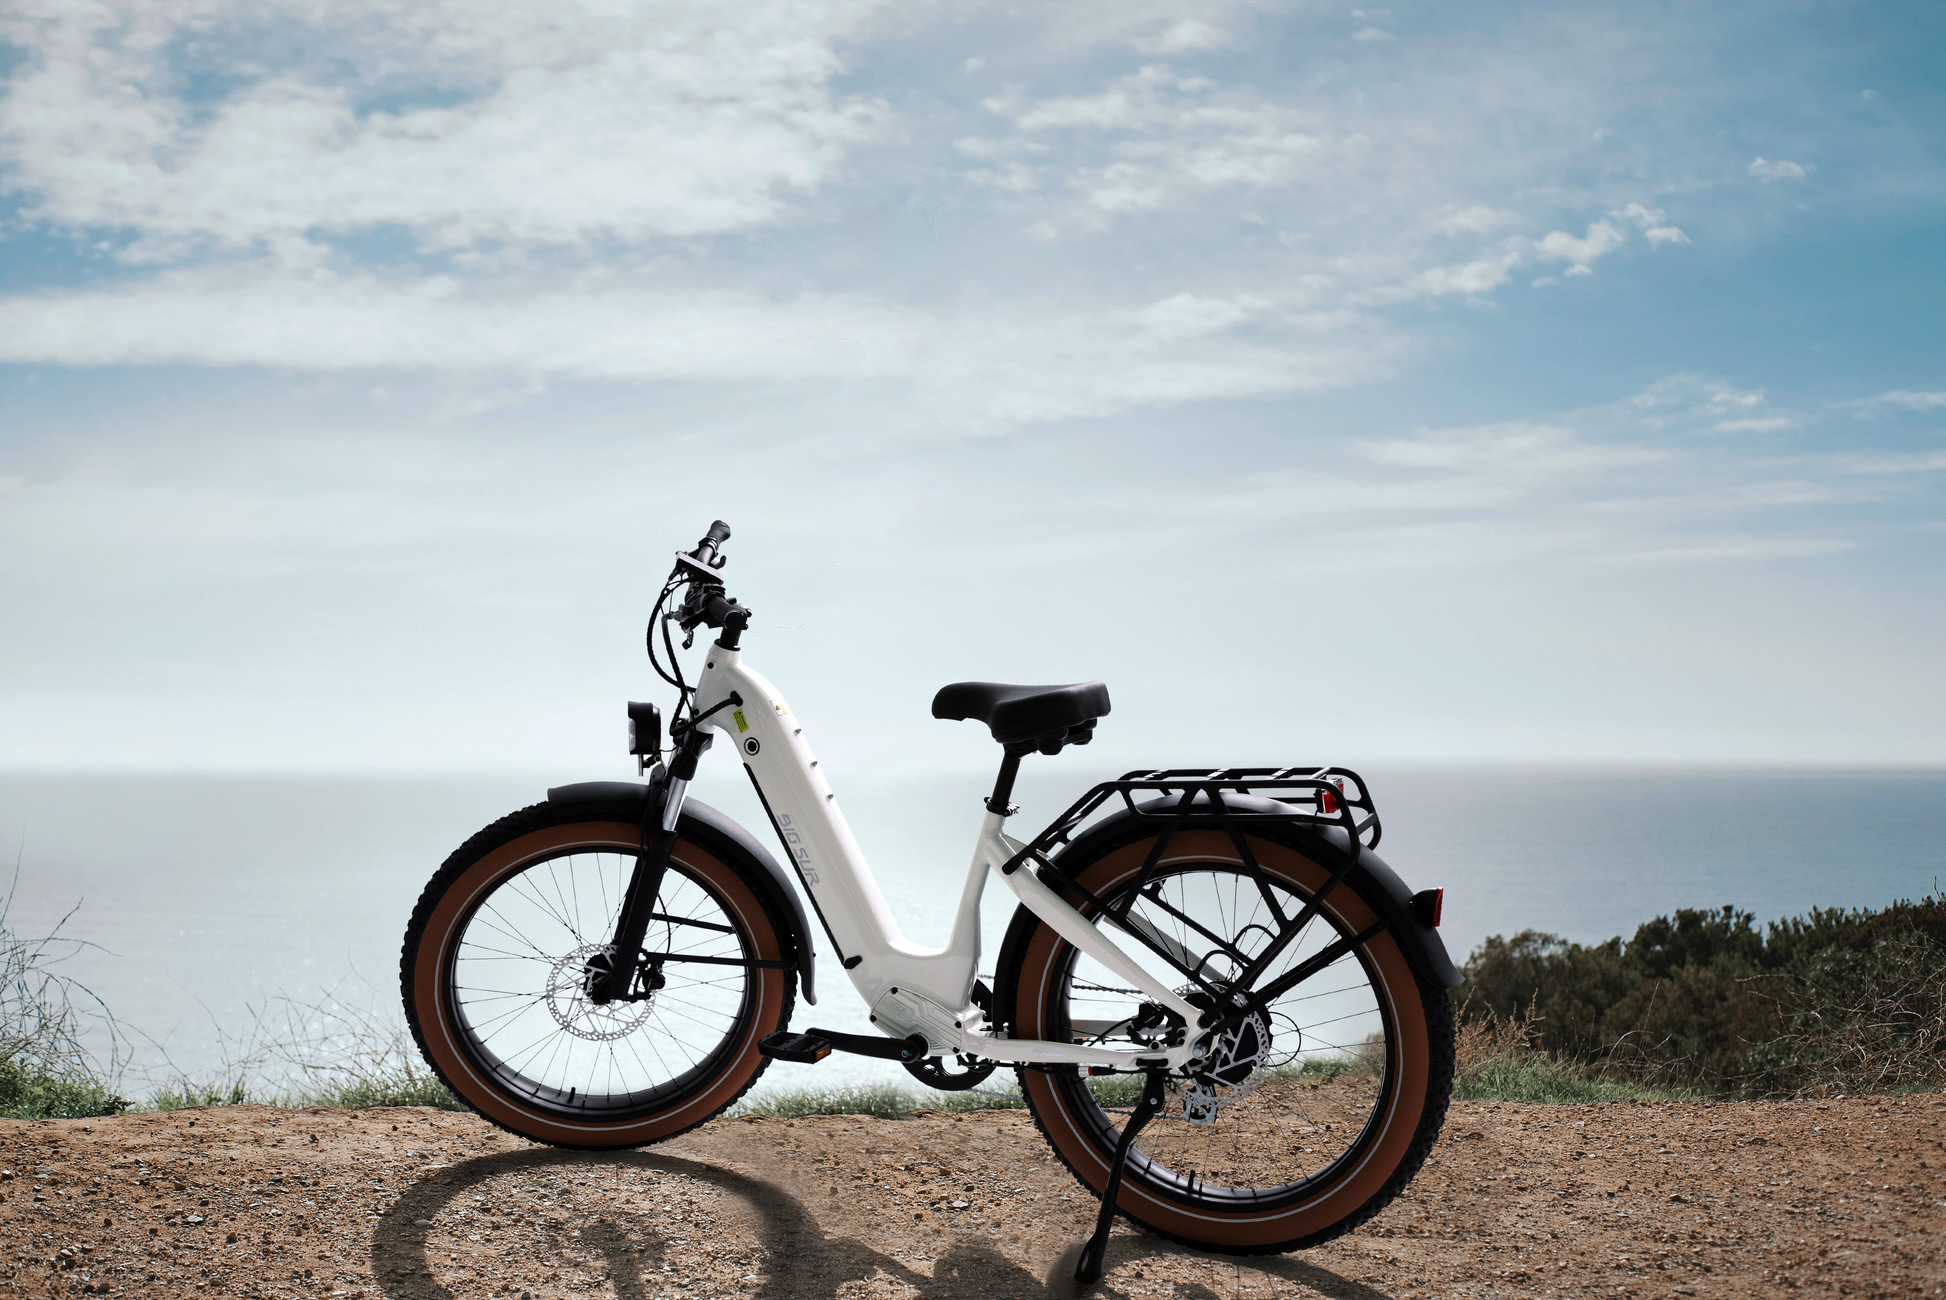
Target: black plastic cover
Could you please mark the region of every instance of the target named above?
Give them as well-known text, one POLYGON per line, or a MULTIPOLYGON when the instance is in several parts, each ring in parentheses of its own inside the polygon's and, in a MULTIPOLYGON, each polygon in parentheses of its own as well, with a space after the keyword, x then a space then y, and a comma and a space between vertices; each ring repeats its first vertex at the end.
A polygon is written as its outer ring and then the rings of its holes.
POLYGON ((630 755, 653 758, 659 755, 661 749, 662 723, 659 707, 653 703, 628 701, 627 711, 630 722, 630 755))

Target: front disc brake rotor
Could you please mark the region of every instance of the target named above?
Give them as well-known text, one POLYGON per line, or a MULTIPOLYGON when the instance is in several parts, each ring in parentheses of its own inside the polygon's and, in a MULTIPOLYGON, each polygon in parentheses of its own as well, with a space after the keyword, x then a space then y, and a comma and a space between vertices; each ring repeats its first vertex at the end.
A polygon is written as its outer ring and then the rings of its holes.
POLYGON ((651 1013, 653 998, 595 1004, 585 990, 592 975, 600 973, 602 964, 611 959, 613 950, 605 945, 581 945, 555 962, 547 980, 545 1002, 550 1015, 565 1032, 589 1041, 614 1041, 634 1031, 651 1013))

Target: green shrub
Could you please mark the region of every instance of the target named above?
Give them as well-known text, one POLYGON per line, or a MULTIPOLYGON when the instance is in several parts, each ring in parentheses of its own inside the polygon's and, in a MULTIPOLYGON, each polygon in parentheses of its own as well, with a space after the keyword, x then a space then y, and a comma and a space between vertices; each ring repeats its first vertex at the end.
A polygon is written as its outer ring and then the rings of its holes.
POLYGON ((1453 1094, 1455 1099, 1567 1104, 1684 1099, 1694 1094, 1686 1090, 1653 1086, 1626 1079, 1606 1078, 1579 1065, 1536 1051, 1527 1055, 1491 1057, 1455 1074, 1453 1094))
POLYGON ((83 1076, 46 1074, 36 1071, 17 1061, 0 1061, 0 1118, 20 1119, 85 1118, 117 1115, 128 1109, 130 1103, 115 1094, 101 1081, 83 1076))
POLYGON ((351 1110, 384 1107, 427 1107, 456 1112, 470 1112, 471 1108, 434 1076, 421 1075, 411 1078, 369 1078, 329 1084, 296 1094, 290 1100, 293 1105, 316 1105, 351 1110))
POLYGON ((1818 910, 1758 929, 1751 914, 1734 909, 1682 910, 1639 926, 1633 938, 1586 946, 1534 931, 1487 939, 1467 961, 1468 995, 1462 1021, 1520 1023, 1532 1034, 1532 1047, 1575 1069, 1594 1070, 1604 1079, 1740 1095, 1791 1095, 1820 1090, 1946 1085, 1946 901, 1929 898, 1873 911, 1818 910))
POLYGON ((167 1111, 200 1107, 212 1107, 238 1105, 259 1099, 246 1096, 246 1085, 240 1080, 225 1083, 182 1079, 161 1089, 150 1098, 145 1109, 167 1111))

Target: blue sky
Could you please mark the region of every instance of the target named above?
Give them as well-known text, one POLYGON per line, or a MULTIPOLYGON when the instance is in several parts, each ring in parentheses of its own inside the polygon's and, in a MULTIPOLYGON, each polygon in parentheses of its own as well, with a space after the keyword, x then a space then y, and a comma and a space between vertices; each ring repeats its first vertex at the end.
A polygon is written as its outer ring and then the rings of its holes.
POLYGON ((830 757, 872 777, 986 766, 977 737, 926 717, 931 690, 948 679, 1109 680, 1117 705, 1094 753, 1102 763, 1289 761, 1897 765, 1946 763, 1941 483, 1946 481, 1946 331, 1942 331, 1946 12, 1935 5, 918 5, 24 3, 0 22, 0 766, 246 770, 604 769, 616 761, 621 700, 650 693, 639 628, 670 552, 719 515, 735 524, 731 588, 760 614, 750 657, 788 693, 830 757))

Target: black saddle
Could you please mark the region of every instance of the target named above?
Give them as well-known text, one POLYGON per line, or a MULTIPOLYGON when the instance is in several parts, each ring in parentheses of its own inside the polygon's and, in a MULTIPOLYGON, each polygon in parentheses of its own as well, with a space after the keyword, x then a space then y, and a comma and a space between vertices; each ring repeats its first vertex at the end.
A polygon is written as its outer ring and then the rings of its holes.
POLYGON ((1091 739, 1097 719, 1110 712, 1109 693, 1103 681, 1063 685, 1015 685, 981 682, 959 682, 941 688, 931 707, 934 718, 957 720, 975 719, 987 724, 995 740, 1010 747, 1032 748, 1051 755, 1067 744, 1087 744, 1091 739))

